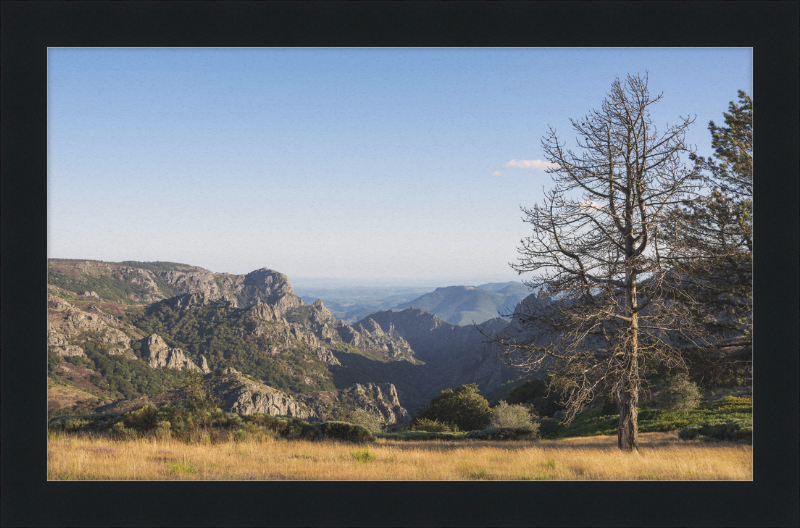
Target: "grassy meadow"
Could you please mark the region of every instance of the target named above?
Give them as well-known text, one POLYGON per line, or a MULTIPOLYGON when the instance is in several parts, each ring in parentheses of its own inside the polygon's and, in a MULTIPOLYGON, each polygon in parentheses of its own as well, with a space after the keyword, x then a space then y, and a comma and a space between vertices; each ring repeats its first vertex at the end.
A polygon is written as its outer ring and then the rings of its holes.
POLYGON ((187 442, 170 438, 150 438, 115 440, 109 435, 82 432, 50 434, 48 444, 48 480, 752 480, 752 446, 722 442, 681 441, 676 432, 639 434, 640 450, 638 454, 625 454, 616 449, 616 436, 597 436, 551 440, 497 441, 440 441, 410 442, 380 438, 372 444, 358 444, 327 439, 315 441, 266 438, 215 443, 187 442))

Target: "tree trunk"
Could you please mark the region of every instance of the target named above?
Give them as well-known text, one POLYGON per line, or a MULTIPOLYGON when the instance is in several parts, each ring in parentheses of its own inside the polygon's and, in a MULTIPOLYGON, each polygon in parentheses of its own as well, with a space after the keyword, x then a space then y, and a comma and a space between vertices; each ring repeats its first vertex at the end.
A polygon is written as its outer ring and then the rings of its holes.
POLYGON ((619 403, 620 415, 618 429, 618 446, 620 450, 629 452, 638 451, 638 388, 628 380, 624 389, 620 394, 619 403))

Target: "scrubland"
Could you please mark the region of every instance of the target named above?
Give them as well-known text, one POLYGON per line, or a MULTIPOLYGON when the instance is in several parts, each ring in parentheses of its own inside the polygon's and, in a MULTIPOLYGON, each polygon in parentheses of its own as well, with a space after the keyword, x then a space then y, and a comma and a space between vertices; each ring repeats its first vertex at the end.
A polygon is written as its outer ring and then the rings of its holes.
POLYGON ((313 441, 266 438, 214 443, 188 443, 174 439, 145 438, 133 440, 115 440, 112 436, 93 433, 68 433, 50 434, 48 444, 48 480, 752 480, 752 446, 722 442, 681 441, 676 433, 641 433, 639 454, 625 454, 616 449, 616 436, 597 436, 556 440, 496 441, 439 441, 411 442, 383 439, 362 445, 332 440, 313 441))

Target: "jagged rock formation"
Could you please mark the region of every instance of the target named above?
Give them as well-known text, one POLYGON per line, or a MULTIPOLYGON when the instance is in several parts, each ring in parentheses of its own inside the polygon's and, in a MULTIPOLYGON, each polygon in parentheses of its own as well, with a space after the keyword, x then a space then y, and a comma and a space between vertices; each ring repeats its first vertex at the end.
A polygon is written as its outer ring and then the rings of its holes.
POLYGON ((283 392, 258 382, 249 379, 234 371, 212 380, 212 386, 215 394, 222 399, 224 403, 223 410, 246 415, 256 412, 261 412, 272 415, 290 416, 305 419, 314 419, 318 416, 305 405, 283 392))
POLYGON ((351 401, 355 407, 378 413, 382 416, 385 425, 406 423, 411 420, 409 413, 400 403, 397 391, 394 385, 390 383, 366 383, 364 384, 355 384, 345 389, 312 393, 301 396, 308 407, 314 410, 317 415, 324 416, 329 408, 335 407, 344 399, 351 401))
POLYGON ((205 357, 201 356, 202 363, 205 367, 205 370, 193 363, 180 348, 171 348, 165 343, 161 337, 156 334, 152 334, 146 338, 141 340, 142 346, 142 357, 152 368, 167 368, 179 370, 184 369, 202 371, 206 373, 210 372, 205 357))

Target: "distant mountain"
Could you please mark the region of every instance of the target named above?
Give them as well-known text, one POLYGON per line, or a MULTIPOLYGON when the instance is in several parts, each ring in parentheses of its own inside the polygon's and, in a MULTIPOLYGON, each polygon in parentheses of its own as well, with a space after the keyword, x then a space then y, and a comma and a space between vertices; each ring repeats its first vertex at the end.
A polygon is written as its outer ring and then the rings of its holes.
POLYGON ((490 288, 498 288, 497 292, 482 287, 464 286, 456 286, 442 287, 411 301, 397 305, 391 309, 398 311, 410 308, 418 308, 434 314, 451 324, 463 326, 475 323, 482 323, 503 314, 511 313, 519 302, 530 294, 526 286, 520 283, 508 282, 510 283, 492 283, 484 285, 490 288))

